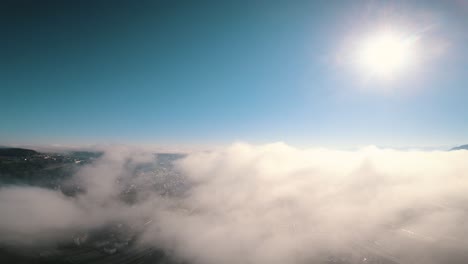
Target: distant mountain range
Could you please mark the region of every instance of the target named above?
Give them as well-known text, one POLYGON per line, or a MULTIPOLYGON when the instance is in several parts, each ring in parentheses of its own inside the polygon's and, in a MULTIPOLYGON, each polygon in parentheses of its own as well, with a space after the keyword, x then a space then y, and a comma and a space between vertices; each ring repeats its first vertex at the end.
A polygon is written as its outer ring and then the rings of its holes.
POLYGON ((452 148, 451 151, 456 150, 468 150, 468 144, 464 145, 463 145, 456 147, 452 148))
MULTIPOLYGON (((19 148, 13 148, 4 146, 0 146, 0 157, 11 157, 11 158, 15 157, 19 158, 20 157, 28 157, 36 155, 41 154, 41 153, 31 149, 19 148)), ((73 151, 68 153, 68 155, 75 156, 75 157, 88 158, 92 157, 94 158, 98 158, 104 153, 97 151, 98 152, 84 151, 73 151)), ((468 150, 468 144, 464 144, 466 145, 463 145, 451 148, 450 151, 461 150, 468 150)), ((170 154, 173 155, 175 154, 170 154)))

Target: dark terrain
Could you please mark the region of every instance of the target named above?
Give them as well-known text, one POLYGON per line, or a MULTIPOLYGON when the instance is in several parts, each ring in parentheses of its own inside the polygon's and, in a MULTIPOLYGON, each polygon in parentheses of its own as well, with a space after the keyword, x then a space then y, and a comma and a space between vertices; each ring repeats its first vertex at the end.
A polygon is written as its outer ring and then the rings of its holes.
MULTIPOLYGON (((124 227, 119 223, 111 223, 106 226, 70 237, 69 241, 52 246, 19 248, 15 246, 0 244, 0 263, 115 263, 175 263, 164 252, 155 248, 134 247, 134 243, 139 231, 124 227)), ((92 163, 103 155, 99 152, 88 152, 84 151, 64 153, 41 153, 30 149, 12 148, 0 148, 0 187, 11 186, 34 186, 57 190, 69 196, 74 196, 79 186, 71 186, 67 181, 78 169, 92 163)), ((180 156, 173 154, 159 154, 159 165, 161 170, 166 170, 172 160, 180 156)), ((127 196, 122 198, 131 201, 132 192, 126 191, 127 196)))

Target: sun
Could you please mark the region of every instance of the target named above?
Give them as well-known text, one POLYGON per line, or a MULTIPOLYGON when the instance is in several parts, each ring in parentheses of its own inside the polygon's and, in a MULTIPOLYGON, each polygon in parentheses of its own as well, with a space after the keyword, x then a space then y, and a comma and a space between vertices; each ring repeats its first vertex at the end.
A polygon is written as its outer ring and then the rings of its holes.
POLYGON ((393 31, 385 30, 369 36, 362 41, 357 50, 356 61, 360 69, 367 77, 372 78, 386 79, 387 80, 395 78, 409 68, 409 67, 414 61, 414 41, 411 41, 408 37, 393 31))

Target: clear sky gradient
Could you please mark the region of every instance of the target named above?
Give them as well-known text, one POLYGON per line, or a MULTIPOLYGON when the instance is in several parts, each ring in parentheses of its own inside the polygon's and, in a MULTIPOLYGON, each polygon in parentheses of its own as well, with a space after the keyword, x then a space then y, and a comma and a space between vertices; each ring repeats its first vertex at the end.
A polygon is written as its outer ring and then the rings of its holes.
POLYGON ((1 4, 0 144, 83 144, 106 143, 223 144, 238 140, 256 143, 279 141, 295 144, 330 146, 351 145, 416 146, 453 145, 468 143, 468 1, 320 1, 34 1, 14 1, 1 4), (419 62, 412 69, 392 80, 364 79, 348 59, 361 35, 378 30, 383 25, 389 25, 416 37, 421 46, 419 62))

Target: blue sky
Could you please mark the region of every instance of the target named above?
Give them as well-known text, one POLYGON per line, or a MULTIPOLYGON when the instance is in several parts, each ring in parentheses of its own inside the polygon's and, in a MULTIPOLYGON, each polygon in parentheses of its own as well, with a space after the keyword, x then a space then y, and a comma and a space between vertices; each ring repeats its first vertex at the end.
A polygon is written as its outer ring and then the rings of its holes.
POLYGON ((107 2, 63 3, 59 1, 7 3, 2 11, 2 30, 0 88, 0 144, 91 144, 98 143, 223 144, 239 140, 257 143, 280 141, 298 145, 342 146, 374 144, 384 146, 422 146, 455 145, 468 142, 468 73, 468 54, 465 50, 468 39, 468 3, 461 1, 415 1, 408 3, 397 1, 288 1, 188 2, 176 1, 107 2), (409 71, 394 80, 363 80, 346 58, 353 53, 353 44, 368 32, 378 31, 383 22, 413 34, 421 29, 423 33, 417 33, 423 59, 409 71))

